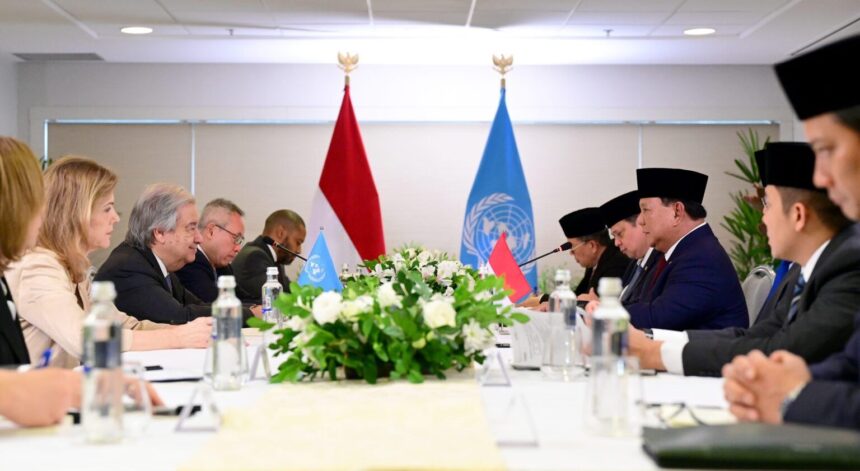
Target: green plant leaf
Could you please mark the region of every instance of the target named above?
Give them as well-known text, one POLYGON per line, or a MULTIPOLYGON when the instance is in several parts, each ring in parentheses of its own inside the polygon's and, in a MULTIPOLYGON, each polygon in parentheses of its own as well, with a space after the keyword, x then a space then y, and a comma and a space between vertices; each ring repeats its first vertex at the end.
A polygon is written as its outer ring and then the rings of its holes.
POLYGON ((529 322, 530 318, 526 315, 521 313, 512 313, 510 316, 511 319, 517 322, 521 323, 525 323, 529 322))
POLYGON ((263 320, 256 317, 250 317, 245 321, 249 327, 257 328, 261 331, 267 331, 271 329, 276 326, 276 324, 267 322, 263 320))

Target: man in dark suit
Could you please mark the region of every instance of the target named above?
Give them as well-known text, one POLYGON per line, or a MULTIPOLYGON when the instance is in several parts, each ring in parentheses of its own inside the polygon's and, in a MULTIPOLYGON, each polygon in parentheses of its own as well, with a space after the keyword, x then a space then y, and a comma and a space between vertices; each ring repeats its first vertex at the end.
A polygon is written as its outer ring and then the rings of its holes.
POLYGON ((663 255, 650 247, 642 228, 636 223, 640 213, 638 192, 634 190, 616 197, 600 206, 601 217, 612 235, 615 246, 630 260, 622 278, 624 289, 619 300, 625 305, 637 302, 641 297, 646 280, 658 257, 663 255))
POLYGON ((708 176, 690 170, 661 168, 637 169, 637 178, 641 212, 639 220, 650 244, 664 254, 657 262, 645 288, 648 292, 638 302, 625 306, 630 314, 632 325, 640 329, 658 328, 676 330, 699 329, 711 329, 748 326, 748 315, 739 280, 728 256, 705 221, 707 213, 702 204, 708 176))
POLYGON ((601 278, 606 277, 622 277, 626 270, 630 259, 620 252, 610 239, 598 208, 585 208, 569 213, 561 218, 559 222, 564 233, 572 245, 570 252, 578 264, 585 268, 585 274, 574 290, 579 300, 587 300, 596 299, 595 291, 601 278))
POLYGON ((230 264, 239 252, 245 239, 244 212, 234 203, 221 197, 211 201, 204 207, 198 227, 201 234, 201 241, 197 248, 195 260, 175 272, 184 287, 206 303, 214 302, 218 295, 217 278, 224 275, 235 275, 230 264))
MULTIPOLYGON (((768 357, 757 351, 737 358, 723 368, 724 391, 732 412, 742 421, 762 421, 772 423, 795 422, 860 429, 860 312, 855 317, 854 334, 842 351, 811 367, 800 357, 784 351, 777 351, 768 357)), ((814 183, 819 187, 826 188, 832 201, 839 205, 845 215, 855 221, 860 220, 860 106, 860 90, 857 86, 854 68, 860 44, 860 36, 854 36, 828 45, 775 66, 777 75, 799 119, 803 120, 804 132, 816 153, 814 183)))
POLYGON ((181 187, 169 184, 154 184, 146 188, 132 209, 125 241, 114 249, 95 275, 95 281, 113 281, 117 292, 115 304, 118 309, 136 318, 171 324, 184 324, 198 317, 211 315, 210 306, 185 288, 175 273, 185 265, 194 261, 200 239, 197 211, 193 196, 181 187))
POLYGON ((758 349, 768 354, 784 348, 812 362, 820 361, 841 348, 847 342, 853 322, 853 315, 860 300, 860 261, 860 233, 827 197, 813 186, 814 153, 807 143, 772 143, 756 154, 760 176, 765 190, 764 220, 772 254, 777 258, 793 261, 794 265, 763 309, 755 325, 748 329, 730 328, 719 330, 691 330, 683 333, 654 330, 654 340, 649 340, 638 331, 631 331, 630 350, 639 357, 642 368, 653 368, 686 375, 719 376, 722 367, 736 356, 758 349))
POLYGON ((300 253, 306 236, 306 230, 304 221, 298 214, 291 210, 283 209, 274 212, 267 217, 262 235, 245 245, 233 261, 232 266, 237 282, 236 294, 243 302, 261 304, 262 286, 266 280, 266 269, 271 266, 276 266, 278 270, 278 280, 282 285, 285 292, 289 292, 290 281, 284 271, 284 265, 289 265, 295 259, 295 255, 281 249, 278 244, 282 245, 292 252, 300 253))

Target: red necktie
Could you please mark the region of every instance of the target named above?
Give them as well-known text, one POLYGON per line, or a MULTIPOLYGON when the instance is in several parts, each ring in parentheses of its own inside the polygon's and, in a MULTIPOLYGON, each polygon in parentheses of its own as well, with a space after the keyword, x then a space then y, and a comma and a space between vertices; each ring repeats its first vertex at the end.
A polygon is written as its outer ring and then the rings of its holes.
POLYGON ((652 290, 656 282, 656 281, 667 264, 666 258, 664 254, 663 256, 659 257, 658 261, 653 273, 649 287, 649 291, 652 290))

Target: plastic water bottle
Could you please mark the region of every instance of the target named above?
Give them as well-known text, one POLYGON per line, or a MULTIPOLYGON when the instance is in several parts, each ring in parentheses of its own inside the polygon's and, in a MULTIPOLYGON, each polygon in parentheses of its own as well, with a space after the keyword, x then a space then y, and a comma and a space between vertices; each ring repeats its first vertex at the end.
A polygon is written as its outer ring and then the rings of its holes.
POLYGON ((549 298, 548 312, 550 328, 548 335, 544 343, 543 358, 541 370, 546 378, 556 380, 569 381, 583 374, 576 344, 576 296, 570 288, 570 271, 565 269, 558 269, 555 278, 556 286, 549 298))
POLYGON ((622 290, 622 284, 620 278, 601 278, 598 288, 600 303, 594 313, 592 355, 596 357, 601 356, 610 356, 623 357, 628 355, 628 329, 630 321, 629 314, 620 302, 619 297, 622 290))
POLYGON ((619 278, 602 278, 599 285, 600 303, 594 314, 590 379, 586 396, 586 419, 589 426, 593 431, 603 435, 618 436, 626 436, 637 433, 640 418, 637 414, 636 401, 641 398, 641 384, 637 358, 627 357, 629 315, 618 299, 623 287, 619 278))
POLYGON ((84 380, 82 394, 81 419, 86 441, 94 443, 109 443, 121 440, 123 427, 122 421, 124 385, 122 370, 122 329, 120 321, 116 316, 113 304, 116 294, 113 282, 93 282, 91 290, 92 305, 83 323, 83 346, 82 359, 84 380))
POLYGON ((278 268, 273 266, 267 268, 266 273, 267 279, 262 288, 262 320, 277 325, 278 330, 283 327, 283 317, 277 307, 275 307, 274 302, 283 291, 283 287, 278 280, 278 268))
POLYGON ((214 390, 237 390, 241 388, 247 368, 245 365, 247 361, 244 342, 242 335, 242 306, 234 292, 236 284, 234 276, 220 276, 218 280, 219 296, 212 305, 212 313, 214 338, 212 348, 212 381, 214 390))

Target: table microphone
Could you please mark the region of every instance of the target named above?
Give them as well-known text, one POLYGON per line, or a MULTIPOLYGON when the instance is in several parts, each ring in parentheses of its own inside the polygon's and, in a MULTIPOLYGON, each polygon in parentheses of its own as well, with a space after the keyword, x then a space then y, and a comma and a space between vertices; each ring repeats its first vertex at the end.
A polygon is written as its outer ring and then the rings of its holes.
POLYGON ((287 248, 283 245, 279 243, 274 241, 271 237, 263 236, 262 238, 264 242, 270 245, 273 245, 278 248, 306 262, 307 262, 307 259, 301 255, 287 248))
POLYGON ((532 259, 522 263, 518 265, 520 267, 536 261, 549 255, 562 251, 566 251, 572 249, 572 243, 568 241, 564 243, 552 250, 544 254, 532 259))

